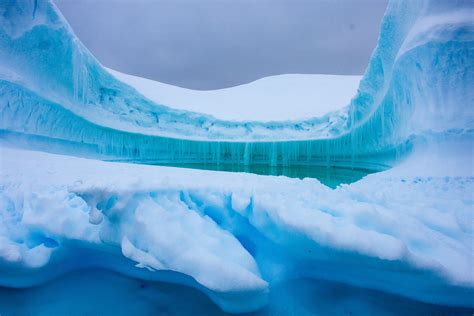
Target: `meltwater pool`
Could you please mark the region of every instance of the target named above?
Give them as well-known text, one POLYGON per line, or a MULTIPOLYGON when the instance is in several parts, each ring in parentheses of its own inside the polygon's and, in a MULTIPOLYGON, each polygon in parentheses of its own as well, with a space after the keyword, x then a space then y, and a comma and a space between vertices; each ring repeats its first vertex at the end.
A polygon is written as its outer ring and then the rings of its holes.
POLYGON ((336 167, 315 166, 309 165, 281 166, 275 167, 273 166, 258 164, 251 165, 237 164, 194 163, 151 163, 149 164, 164 166, 184 168, 231 172, 238 172, 251 173, 260 175, 283 176, 302 179, 307 178, 315 178, 328 187, 335 188, 339 185, 344 184, 349 184, 357 181, 369 174, 374 172, 366 169, 356 169, 336 167))

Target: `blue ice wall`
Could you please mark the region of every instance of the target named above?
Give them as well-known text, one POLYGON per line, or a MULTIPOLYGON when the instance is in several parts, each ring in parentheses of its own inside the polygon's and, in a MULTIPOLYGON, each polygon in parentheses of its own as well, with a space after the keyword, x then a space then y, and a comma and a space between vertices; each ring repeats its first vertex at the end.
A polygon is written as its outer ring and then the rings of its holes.
MULTIPOLYGON (((328 116, 300 122, 276 122, 272 123, 246 122, 239 123, 222 121, 205 115, 175 110, 152 102, 143 97, 132 88, 116 79, 105 70, 76 37, 53 3, 48 1, 9 1, 0 4, 0 57, 2 61, 2 77, 10 81, 16 81, 24 88, 32 91, 44 98, 55 102, 79 115, 97 124, 129 131, 138 131, 148 134, 171 135, 175 137, 209 139, 287 139, 290 133, 294 138, 308 138, 307 132, 315 127, 326 126, 337 118, 328 116)), ((331 126, 327 134, 338 134, 338 126, 331 126)))
POLYGON ((435 140, 440 137, 471 137, 474 123, 474 35, 473 4, 469 1, 391 1, 382 22, 379 40, 357 94, 346 108, 319 118, 295 122, 226 122, 206 115, 176 110, 152 102, 108 73, 79 41, 53 3, 46 1, 11 1, 0 4, 0 102, 2 138, 30 147, 79 155, 137 160, 219 163, 232 162, 278 165, 311 164, 361 167, 379 170, 392 166, 417 143, 435 140))
POLYGON ((350 134, 358 139, 352 140, 352 146, 358 148, 361 142, 370 141, 374 146, 399 143, 405 140, 409 140, 439 137, 443 138, 447 135, 471 136, 474 119, 474 93, 472 88, 474 83, 474 4, 470 1, 391 1, 382 22, 378 44, 372 56, 368 67, 360 85, 358 94, 354 97, 349 108, 350 134))

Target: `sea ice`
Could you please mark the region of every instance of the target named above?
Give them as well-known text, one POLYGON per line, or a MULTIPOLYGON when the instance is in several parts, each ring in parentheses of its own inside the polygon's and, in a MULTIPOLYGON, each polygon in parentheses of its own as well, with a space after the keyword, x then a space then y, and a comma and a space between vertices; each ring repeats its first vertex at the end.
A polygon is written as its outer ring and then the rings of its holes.
POLYGON ((259 309, 267 303, 274 285, 292 279, 319 279, 392 293, 430 303, 474 307, 473 237, 474 172, 472 163, 474 140, 474 11, 472 1, 391 1, 383 19, 378 43, 355 96, 346 106, 318 117, 274 122, 228 121, 155 103, 102 67, 77 38, 51 1, 7 1, 0 6, 0 286, 29 288, 67 272, 85 268, 104 268, 142 280, 178 283, 200 290, 226 311, 243 312, 259 309), (370 175, 355 183, 331 189, 315 179, 299 179, 183 169, 94 160, 85 158, 147 162, 199 163, 286 166, 302 165, 339 166, 386 171, 370 175))

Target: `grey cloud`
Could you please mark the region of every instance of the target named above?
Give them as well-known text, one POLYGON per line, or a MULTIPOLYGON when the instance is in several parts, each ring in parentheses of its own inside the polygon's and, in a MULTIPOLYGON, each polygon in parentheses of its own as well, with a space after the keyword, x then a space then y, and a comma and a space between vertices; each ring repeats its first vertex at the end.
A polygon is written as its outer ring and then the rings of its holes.
POLYGON ((362 74, 377 40, 380 21, 386 6, 386 0, 328 0, 312 1, 294 0, 258 1, 242 0, 238 1, 220 0, 186 1, 155 0, 54 0, 82 41, 103 64, 123 72, 194 89, 216 89, 244 83, 269 75, 288 73, 362 74))

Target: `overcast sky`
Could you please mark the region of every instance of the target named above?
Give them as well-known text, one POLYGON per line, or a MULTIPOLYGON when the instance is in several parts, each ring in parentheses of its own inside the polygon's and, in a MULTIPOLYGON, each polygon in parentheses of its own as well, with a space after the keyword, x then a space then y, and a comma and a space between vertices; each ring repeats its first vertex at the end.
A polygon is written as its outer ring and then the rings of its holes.
POLYGON ((184 87, 196 89, 216 89, 249 82, 265 76, 288 73, 362 74, 377 40, 380 22, 388 0, 132 0, 54 0, 80 39, 105 66, 124 72, 184 87))

